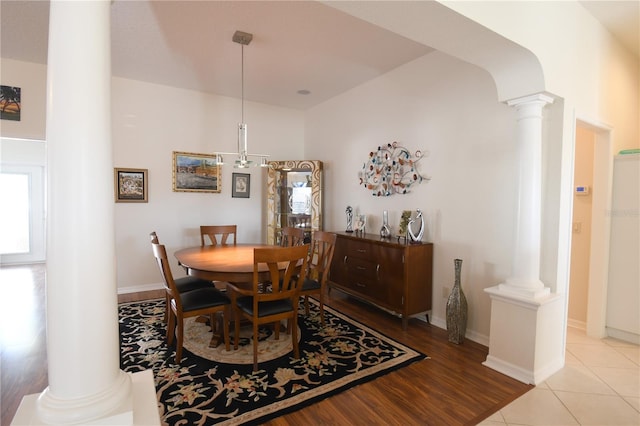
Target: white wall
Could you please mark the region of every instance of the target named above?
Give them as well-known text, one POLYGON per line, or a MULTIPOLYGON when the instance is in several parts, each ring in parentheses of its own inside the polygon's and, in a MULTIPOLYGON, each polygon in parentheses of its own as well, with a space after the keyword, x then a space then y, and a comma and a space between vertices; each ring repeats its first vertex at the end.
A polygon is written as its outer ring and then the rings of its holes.
MULTIPOLYGON (((263 189, 266 184, 266 173, 262 168, 234 169, 231 165, 223 166, 221 193, 172 192, 172 169, 173 151, 212 153, 218 151, 233 152, 237 150, 237 124, 240 120, 240 101, 236 99, 119 78, 112 80, 112 108, 114 159, 114 166, 149 169, 149 203, 116 203, 115 208, 118 285, 121 291, 127 287, 138 287, 161 282, 151 253, 147 234, 155 230, 170 254, 180 247, 200 245, 199 226, 206 224, 238 224, 238 241, 253 242, 265 241, 266 236, 264 222, 266 201, 263 189), (250 199, 231 198, 231 180, 233 172, 251 173, 250 199)), ((250 153, 270 154, 274 160, 303 158, 303 114, 297 111, 260 104, 245 102, 245 120, 248 125, 248 147, 250 153)), ((178 277, 185 274, 175 263, 173 270, 178 277)), ((226 162, 234 161, 227 155, 226 162)))
POLYGON ((306 157, 319 159, 325 162, 325 227, 329 230, 344 230, 346 223, 345 209, 348 204, 368 216, 368 232, 377 233, 381 225, 383 210, 388 210, 392 231, 397 232, 401 211, 420 209, 425 213, 427 228, 424 241, 434 242, 433 310, 432 315, 434 323, 444 326, 446 300, 442 288, 451 289, 454 278, 453 259, 463 258, 462 286, 469 303, 468 333, 476 340, 483 341, 489 334, 490 302, 482 290, 504 280, 511 272, 516 186, 515 110, 496 102, 496 88, 490 75, 485 71, 436 51, 309 110, 306 116, 306 157), (430 155, 420 161, 420 170, 432 180, 413 186, 410 194, 375 197, 359 183, 358 174, 369 154, 379 146, 396 140, 410 150, 428 151, 430 155))

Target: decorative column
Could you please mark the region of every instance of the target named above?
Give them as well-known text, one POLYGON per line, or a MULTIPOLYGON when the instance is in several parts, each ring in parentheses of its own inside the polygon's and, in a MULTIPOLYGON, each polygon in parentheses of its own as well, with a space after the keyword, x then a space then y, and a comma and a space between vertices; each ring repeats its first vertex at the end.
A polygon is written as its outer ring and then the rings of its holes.
POLYGON ((544 94, 536 94, 509 101, 508 105, 515 107, 517 112, 517 135, 519 166, 519 176, 517 218, 511 276, 505 282, 484 290, 490 295, 492 303, 489 353, 485 365, 526 383, 536 384, 544 380, 561 368, 564 362, 562 321, 563 311, 562 297, 556 294, 550 294, 550 288, 544 286, 540 279, 541 238, 542 162, 542 128, 544 107, 553 102, 553 98, 544 94))
POLYGON ((48 171, 47 270, 46 286, 47 322, 48 387, 37 397, 28 396, 24 398, 12 424, 93 424, 134 425, 134 394, 147 402, 151 394, 151 417, 137 418, 147 424, 159 424, 153 377, 150 372, 137 377, 119 370, 119 341, 114 228, 113 171, 111 128, 110 0, 78 1, 52 0, 50 4, 49 39, 47 82, 47 164, 48 171))
POLYGON ((540 264, 541 230, 542 166, 542 131, 543 109, 546 105, 553 103, 553 98, 543 94, 537 94, 509 101, 508 105, 516 108, 517 114, 517 138, 519 158, 519 176, 517 218, 512 269, 512 274, 502 286, 509 286, 501 290, 515 292, 528 297, 538 298, 550 293, 539 278, 540 264))
POLYGON ((110 58, 110 2, 106 0, 83 2, 54 1, 50 5, 47 98, 48 188, 47 295, 47 344, 49 368, 49 386, 41 395, 38 402, 38 416, 47 423, 62 424, 96 419, 113 411, 131 398, 131 377, 119 370, 117 301, 113 207, 113 176, 110 111, 111 81, 110 58))

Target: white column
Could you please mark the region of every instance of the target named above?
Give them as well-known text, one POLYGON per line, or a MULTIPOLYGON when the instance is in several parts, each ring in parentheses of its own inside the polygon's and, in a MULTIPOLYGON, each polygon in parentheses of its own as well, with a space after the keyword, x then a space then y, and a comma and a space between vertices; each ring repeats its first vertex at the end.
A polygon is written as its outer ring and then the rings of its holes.
POLYGON ((537 94, 509 101, 508 105, 515 107, 517 112, 517 138, 519 158, 519 178, 517 216, 512 274, 502 286, 509 286, 502 290, 515 292, 525 296, 537 298, 549 294, 549 288, 545 289, 544 284, 539 280, 541 237, 541 229, 542 141, 542 131, 543 107, 553 102, 552 98, 543 94, 537 94))
POLYGON ((56 424, 87 423, 108 415, 116 415, 120 424, 133 424, 133 417, 130 407, 119 414, 120 407, 126 406, 131 399, 131 377, 119 369, 119 348, 114 227, 113 171, 111 136, 110 0, 70 1, 52 0, 50 9, 47 90, 48 222, 47 260, 47 340, 49 385, 38 398, 37 415, 43 422, 56 424))
POLYGON ((560 369, 564 362, 562 319, 564 312, 563 298, 557 294, 551 294, 549 289, 539 279, 540 274, 542 175, 542 111, 546 105, 552 103, 553 99, 545 94, 537 94, 507 102, 511 106, 515 106, 517 113, 517 138, 519 157, 519 178, 517 216, 512 275, 502 284, 484 290, 491 296, 491 318, 489 352, 486 361, 482 364, 526 383, 538 384, 560 369))

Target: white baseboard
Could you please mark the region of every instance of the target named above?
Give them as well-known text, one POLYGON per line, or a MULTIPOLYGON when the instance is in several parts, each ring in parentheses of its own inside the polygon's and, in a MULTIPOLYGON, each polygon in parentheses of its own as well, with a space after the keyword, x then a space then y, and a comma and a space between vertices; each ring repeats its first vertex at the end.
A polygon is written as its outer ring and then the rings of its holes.
POLYGON ((482 363, 485 366, 527 384, 538 385, 543 382, 558 371, 564 366, 564 358, 559 358, 554 360, 541 368, 531 371, 503 360, 497 358, 491 355, 488 355, 486 361, 482 363))
POLYGON ((586 331, 586 322, 569 318, 567 320, 567 325, 570 327, 575 328, 582 331, 586 331))
MULTIPOLYGON (((467 339, 488 347, 489 345, 489 336, 478 333, 472 330, 467 329, 465 335, 465 339, 467 339)), ((429 317, 429 323, 434 326, 446 330, 446 320, 442 318, 435 317, 430 314, 429 317)), ((424 315, 420 315, 419 317, 414 317, 426 322, 426 319, 424 315)))
POLYGON ((607 336, 620 340, 638 345, 640 345, 640 335, 633 333, 613 328, 606 327, 607 336))
POLYGON ((151 283, 149 284, 139 285, 135 286, 119 287, 117 290, 117 295, 139 292, 158 290, 164 289, 164 285, 161 283, 151 283))

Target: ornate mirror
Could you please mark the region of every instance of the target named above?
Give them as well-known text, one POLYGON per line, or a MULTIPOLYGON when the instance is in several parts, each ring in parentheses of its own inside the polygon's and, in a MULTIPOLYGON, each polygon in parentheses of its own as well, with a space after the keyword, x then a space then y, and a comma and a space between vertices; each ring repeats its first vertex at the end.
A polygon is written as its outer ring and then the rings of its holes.
POLYGON ((322 162, 313 160, 303 160, 299 161, 270 161, 267 176, 267 244, 280 244, 281 228, 288 226, 297 227, 305 230, 305 241, 310 241, 313 231, 322 230, 322 162))

